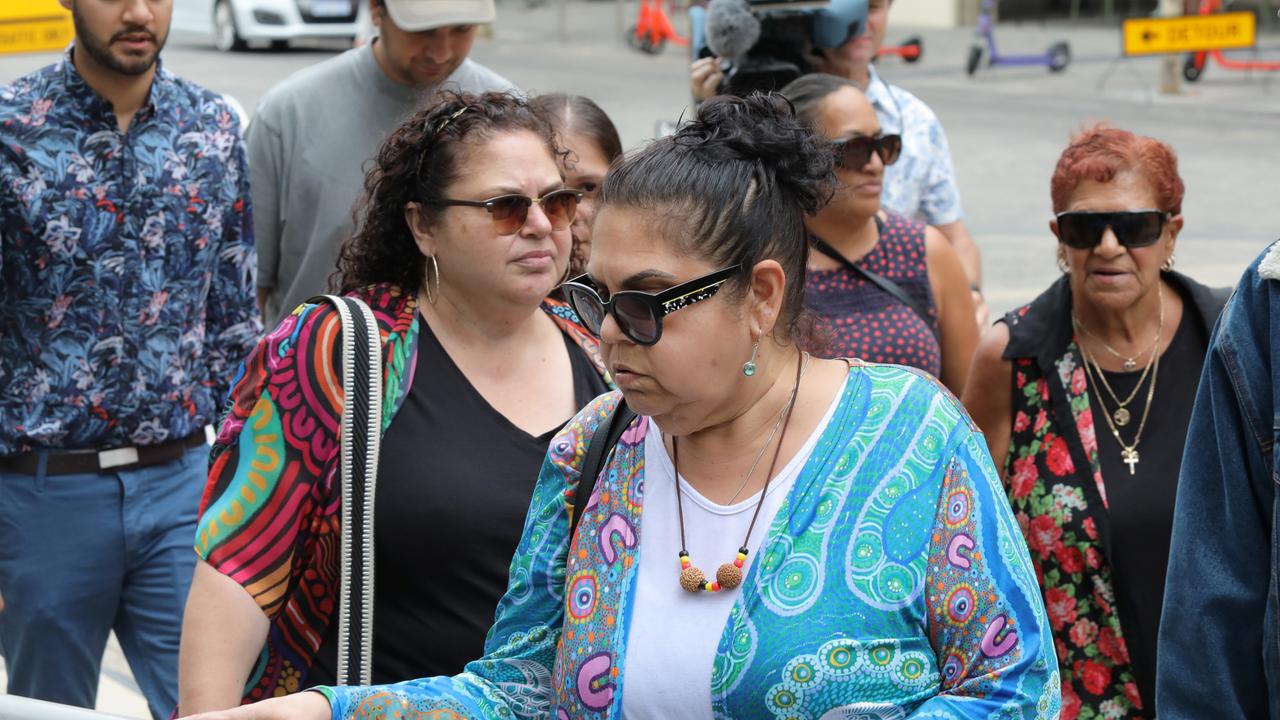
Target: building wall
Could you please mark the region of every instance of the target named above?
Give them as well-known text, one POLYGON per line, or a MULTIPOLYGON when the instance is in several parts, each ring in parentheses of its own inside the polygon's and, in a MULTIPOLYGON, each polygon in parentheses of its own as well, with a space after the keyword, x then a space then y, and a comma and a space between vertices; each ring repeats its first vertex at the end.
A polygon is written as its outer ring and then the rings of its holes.
POLYGON ((966 4, 965 0, 893 0, 891 19, 893 25, 940 28, 951 28, 960 26, 963 22, 962 6, 966 4))

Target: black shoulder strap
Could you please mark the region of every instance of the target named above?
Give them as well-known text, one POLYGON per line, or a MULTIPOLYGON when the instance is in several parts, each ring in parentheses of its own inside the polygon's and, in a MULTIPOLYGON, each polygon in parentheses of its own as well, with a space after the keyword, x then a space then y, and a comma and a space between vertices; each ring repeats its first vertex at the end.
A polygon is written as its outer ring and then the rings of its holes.
MULTIPOLYGON (((840 264, 848 270, 872 283, 898 300, 908 307, 924 321, 936 338, 940 342, 940 333, 936 320, 930 317, 923 307, 899 285, 886 277, 855 264, 828 243, 815 235, 810 235, 811 243, 815 249, 840 264)), ((877 216, 876 221, 878 232, 883 237, 884 229, 882 220, 877 216)))
POLYGON ((382 342, 375 315, 366 303, 356 298, 331 296, 312 298, 311 302, 330 302, 338 312, 342 325, 341 348, 344 398, 340 434, 341 499, 340 582, 338 617, 338 648, 336 674, 338 685, 371 683, 375 578, 374 557, 375 522, 374 512, 381 433, 383 378, 382 342))
POLYGON ((610 416, 602 421, 590 442, 575 493, 569 536, 571 542, 586 505, 589 500, 608 453, 618 442, 621 435, 637 415, 627 405, 625 399, 621 399, 610 416))

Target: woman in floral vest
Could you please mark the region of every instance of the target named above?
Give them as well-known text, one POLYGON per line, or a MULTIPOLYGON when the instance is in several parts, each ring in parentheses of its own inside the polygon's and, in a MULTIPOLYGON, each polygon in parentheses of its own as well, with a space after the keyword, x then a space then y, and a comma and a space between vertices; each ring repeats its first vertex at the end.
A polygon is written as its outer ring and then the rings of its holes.
POLYGON ((1060 158, 1051 182, 1058 264, 1064 275, 1033 302, 1005 316, 981 340, 963 402, 984 432, 1029 547, 1042 587, 1062 674, 1062 718, 1154 718, 1156 646, 1177 481, 1190 414, 1210 332, 1225 299, 1173 269, 1184 189, 1173 150, 1163 142, 1099 125, 1076 136, 1060 158))

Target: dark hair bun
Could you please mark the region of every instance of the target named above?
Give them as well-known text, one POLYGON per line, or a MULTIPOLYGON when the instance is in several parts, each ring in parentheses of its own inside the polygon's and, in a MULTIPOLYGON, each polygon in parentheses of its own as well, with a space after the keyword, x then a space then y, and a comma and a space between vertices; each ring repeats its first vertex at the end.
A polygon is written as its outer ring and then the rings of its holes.
POLYGON ((793 107, 787 99, 776 93, 755 93, 745 98, 728 96, 713 98, 700 107, 697 119, 681 127, 673 139, 678 146, 697 147, 697 153, 712 162, 748 161, 756 163, 761 169, 759 180, 766 186, 775 183, 807 213, 815 213, 829 201, 834 190, 833 155, 828 144, 797 118, 793 107))

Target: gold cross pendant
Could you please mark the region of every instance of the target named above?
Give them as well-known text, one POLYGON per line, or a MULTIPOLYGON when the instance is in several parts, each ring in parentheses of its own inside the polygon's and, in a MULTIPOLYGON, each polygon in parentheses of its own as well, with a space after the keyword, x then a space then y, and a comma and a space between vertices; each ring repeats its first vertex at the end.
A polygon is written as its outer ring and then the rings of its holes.
POLYGON ((1122 461, 1129 466, 1130 475, 1136 475, 1136 465, 1140 462, 1139 454, 1136 448, 1130 447, 1126 447, 1121 450, 1122 461))

